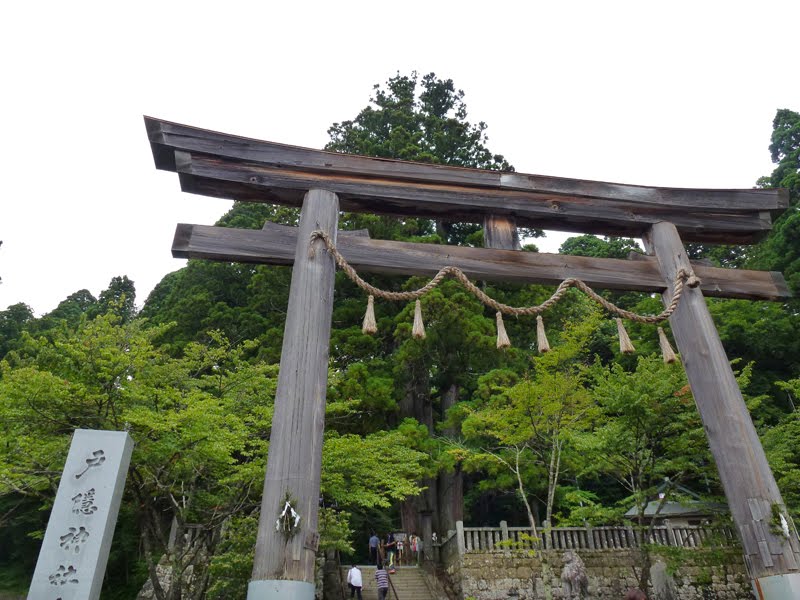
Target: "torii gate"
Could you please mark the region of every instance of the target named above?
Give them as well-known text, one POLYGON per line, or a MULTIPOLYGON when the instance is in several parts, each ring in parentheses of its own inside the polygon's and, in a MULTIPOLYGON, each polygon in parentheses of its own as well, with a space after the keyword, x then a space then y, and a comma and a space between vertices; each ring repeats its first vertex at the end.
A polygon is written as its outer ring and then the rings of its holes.
POLYGON ((786 190, 714 190, 658 188, 413 163, 326 152, 223 134, 146 117, 145 123, 157 169, 178 172, 183 191, 221 198, 302 206, 299 228, 268 224, 260 231, 179 224, 173 245, 173 256, 226 261, 294 265, 253 573, 247 600, 313 599, 321 455, 335 265, 322 240, 313 241, 315 252, 308 252, 312 231, 321 230, 336 242, 339 210, 484 222, 488 248, 481 249, 375 240, 343 233, 336 246, 358 271, 430 276, 446 265, 457 266, 473 279, 553 284, 573 276, 599 288, 659 292, 669 301, 678 269, 694 270, 702 285, 686 291, 670 322, 742 545, 756 596, 768 600, 800 598, 800 545, 703 297, 781 300, 791 296, 781 273, 714 268, 689 261, 682 242, 751 244, 771 230, 771 216, 788 208, 786 190), (649 255, 631 261, 518 252, 516 225, 586 233, 643 238, 649 255), (301 520, 279 520, 288 499, 301 520))

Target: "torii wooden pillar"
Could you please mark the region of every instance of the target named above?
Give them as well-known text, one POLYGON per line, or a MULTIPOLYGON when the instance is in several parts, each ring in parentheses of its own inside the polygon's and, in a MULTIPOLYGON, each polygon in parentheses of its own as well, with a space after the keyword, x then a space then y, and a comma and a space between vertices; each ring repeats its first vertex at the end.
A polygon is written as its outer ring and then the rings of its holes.
POLYGON ((248 599, 313 599, 313 559, 316 546, 317 507, 333 276, 332 258, 319 250, 309 256, 309 231, 318 228, 336 236, 336 211, 343 210, 486 222, 490 245, 513 249, 513 222, 526 226, 643 238, 651 256, 629 261, 382 241, 342 235, 337 247, 357 270, 396 274, 432 274, 446 264, 458 266, 474 279, 553 284, 574 276, 600 288, 661 292, 669 298, 676 270, 689 267, 702 279, 702 286, 687 291, 670 321, 742 544, 755 593, 762 600, 800 598, 800 547, 797 532, 785 508, 702 295, 777 300, 790 296, 781 274, 721 269, 689 263, 682 240, 710 243, 751 243, 770 231, 772 214, 786 209, 789 196, 783 190, 695 190, 646 187, 428 165, 329 153, 249 139, 147 118, 146 125, 157 168, 178 172, 183 191, 233 199, 303 206, 300 229, 267 224, 262 232, 179 224, 173 246, 174 256, 294 266, 255 563, 248 599), (274 527, 288 497, 301 517, 289 536, 274 527))

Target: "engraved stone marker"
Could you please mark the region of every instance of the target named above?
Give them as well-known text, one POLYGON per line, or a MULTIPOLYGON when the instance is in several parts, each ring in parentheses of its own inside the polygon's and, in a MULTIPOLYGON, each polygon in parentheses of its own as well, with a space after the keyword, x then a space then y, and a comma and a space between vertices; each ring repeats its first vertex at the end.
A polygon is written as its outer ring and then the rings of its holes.
POLYGON ((130 436, 125 432, 85 430, 75 431, 43 541, 28 597, 29 600, 95 600, 99 597, 133 446, 130 436))

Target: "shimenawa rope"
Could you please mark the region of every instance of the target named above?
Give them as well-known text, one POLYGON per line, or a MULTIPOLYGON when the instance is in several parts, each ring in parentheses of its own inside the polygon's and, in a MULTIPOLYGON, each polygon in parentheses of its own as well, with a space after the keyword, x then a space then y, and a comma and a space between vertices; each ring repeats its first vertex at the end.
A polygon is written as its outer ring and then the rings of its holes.
MULTIPOLYGON (((414 291, 395 292, 382 290, 364 281, 340 253, 328 235, 324 231, 316 230, 311 233, 309 256, 314 257, 313 242, 318 239, 322 240, 328 250, 333 256, 340 269, 359 287, 370 295, 367 314, 364 323, 364 332, 375 332, 374 314, 369 310, 373 305, 373 296, 392 301, 406 301, 415 300, 415 337, 424 337, 424 330, 421 320, 419 298, 439 285, 446 276, 450 276, 458 280, 471 293, 485 305, 497 311, 498 329, 498 347, 506 347, 510 345, 502 321, 502 314, 517 316, 539 315, 562 299, 570 287, 576 287, 608 311, 626 319, 640 323, 653 324, 667 320, 677 308, 684 290, 684 286, 697 287, 702 282, 695 274, 682 268, 676 273, 671 301, 662 312, 656 315, 642 315, 621 308, 599 295, 581 279, 569 278, 562 281, 550 298, 538 305, 519 307, 513 307, 497 301, 489 296, 469 280, 462 270, 454 266, 445 266, 425 285, 414 291)), ((627 353, 634 351, 620 318, 617 322, 622 352, 627 353)), ((545 352, 549 349, 540 317, 536 317, 540 351, 545 352)), ((662 346, 667 339, 659 335, 662 346)), ((666 351, 665 360, 670 352, 666 351)))

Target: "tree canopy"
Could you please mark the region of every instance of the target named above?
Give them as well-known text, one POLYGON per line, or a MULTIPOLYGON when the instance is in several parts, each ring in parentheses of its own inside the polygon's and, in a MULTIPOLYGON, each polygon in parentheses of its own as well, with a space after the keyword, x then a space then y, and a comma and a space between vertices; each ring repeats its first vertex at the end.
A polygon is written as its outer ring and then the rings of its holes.
POLYGON ((361 110, 354 119, 335 123, 327 130, 331 140, 326 146, 327 150, 420 162, 486 169, 514 170, 502 155, 492 153, 487 147, 486 122, 474 124, 467 121, 467 110, 463 91, 456 89, 451 79, 440 79, 433 73, 426 74, 420 79, 415 71, 408 75, 398 74, 387 81, 385 90, 379 83, 374 86, 374 93, 370 100, 371 105, 361 110))

